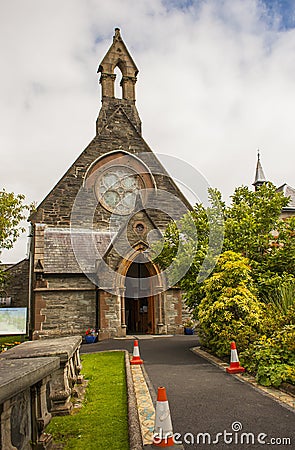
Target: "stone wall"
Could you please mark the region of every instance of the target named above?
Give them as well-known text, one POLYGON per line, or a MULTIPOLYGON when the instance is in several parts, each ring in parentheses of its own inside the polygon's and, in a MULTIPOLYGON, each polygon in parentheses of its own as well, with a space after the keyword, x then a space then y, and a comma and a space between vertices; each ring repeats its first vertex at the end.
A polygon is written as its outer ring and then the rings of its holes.
POLYGON ((100 340, 109 338, 121 335, 121 318, 120 305, 118 296, 104 291, 99 291, 100 309, 100 313, 99 338, 100 340))
POLYGON ((182 295, 180 289, 173 288, 168 290, 165 294, 164 299, 165 322, 167 325, 167 332, 170 334, 183 334, 183 321, 182 316, 183 304, 182 295))
POLYGON ((5 270, 8 275, 8 279, 6 285, 4 289, 6 295, 11 298, 11 307, 28 307, 29 283, 29 260, 25 259, 14 265, 5 270))
MULTIPOLYGON (((88 328, 98 328, 99 334, 99 340, 125 335, 126 329, 121 327, 121 303, 120 296, 102 290, 96 291, 96 287, 84 276, 45 276, 42 287, 35 289, 35 322, 33 339, 65 336, 79 334, 83 336, 88 328), (98 311, 96 311, 96 302, 98 302, 98 311)), ((165 326, 159 330, 157 326, 159 319, 158 297, 156 297, 154 308, 155 333, 183 334, 183 322, 189 315, 183 301, 180 289, 174 288, 164 292, 162 306, 163 310, 162 314, 165 326)))
MULTIPOLYGON (((69 169, 54 188, 39 206, 36 212, 31 215, 32 223, 47 224, 51 226, 68 227, 70 223, 72 208, 78 192, 83 184, 86 172, 94 161, 100 157, 116 150, 120 149, 132 155, 138 155, 143 154, 144 161, 154 175, 158 189, 169 192, 177 197, 185 204, 190 207, 186 199, 168 175, 140 134, 133 125, 128 110, 123 102, 117 99, 110 99, 111 104, 116 104, 113 113, 110 115, 106 126, 101 129, 99 134, 94 138, 69 169)), ((99 205, 95 219, 95 222, 100 230, 108 228, 109 223, 110 213, 99 205)), ((158 210, 153 213, 155 221, 160 220, 162 228, 168 223, 169 217, 158 210)), ((101 114, 108 116, 109 112, 110 104, 102 106, 101 114)), ((81 205, 81 218, 85 217, 85 213, 83 213, 83 206, 87 209, 93 205, 81 205)), ((93 203, 97 203, 93 194, 93 203)), ((166 210, 163 205, 162 210, 166 210)))
POLYGON ((35 314, 34 339, 45 336, 55 337, 78 334, 84 335, 87 328, 96 328, 96 287, 90 282, 86 276, 67 276, 46 276, 43 281, 42 287, 35 287, 35 314))

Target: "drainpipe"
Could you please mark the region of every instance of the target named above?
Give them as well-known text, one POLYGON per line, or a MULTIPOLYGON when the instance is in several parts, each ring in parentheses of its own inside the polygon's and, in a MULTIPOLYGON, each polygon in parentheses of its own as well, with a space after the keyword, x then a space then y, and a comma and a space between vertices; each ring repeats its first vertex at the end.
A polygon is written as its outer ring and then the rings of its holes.
POLYGON ((29 339, 32 339, 32 331, 33 333, 32 323, 33 321, 31 316, 32 312, 32 288, 33 266, 33 244, 34 228, 32 224, 30 226, 30 232, 28 238, 29 238, 28 245, 28 250, 27 259, 29 260, 29 264, 28 297, 27 318, 27 333, 29 337, 29 339))
POLYGON ((95 319, 95 326, 96 332, 99 332, 100 328, 100 308, 99 289, 97 286, 96 291, 96 298, 95 319))

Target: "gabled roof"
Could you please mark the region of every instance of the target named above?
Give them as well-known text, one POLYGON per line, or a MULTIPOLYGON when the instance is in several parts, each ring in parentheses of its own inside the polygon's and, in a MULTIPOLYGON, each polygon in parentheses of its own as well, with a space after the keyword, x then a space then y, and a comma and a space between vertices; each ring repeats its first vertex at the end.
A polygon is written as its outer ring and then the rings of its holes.
POLYGON ((97 72, 106 73, 112 73, 117 64, 119 66, 124 76, 129 75, 137 75, 138 69, 125 44, 120 34, 120 29, 115 27, 115 34, 113 38, 113 42, 110 47, 100 64, 97 72))
POLYGON ((23 259, 19 261, 16 263, 4 263, 0 264, 0 268, 5 271, 8 271, 12 269, 17 267, 18 266, 27 262, 28 262, 28 258, 23 258, 23 259))
POLYGON ((284 206, 283 211, 295 210, 295 189, 289 185, 285 183, 283 185, 278 188, 277 187, 277 192, 282 192, 285 197, 289 197, 290 199, 289 203, 285 208, 284 206))
MULTIPOLYGON (((151 230, 153 230, 157 233, 158 237, 162 236, 162 233, 157 226, 149 213, 142 205, 140 195, 138 195, 135 207, 135 211, 131 221, 137 221, 137 214, 143 215, 145 219, 141 218, 140 223, 144 219, 145 225, 150 225, 151 230)), ((105 252, 104 257, 108 256, 121 238, 123 237, 123 245, 124 253, 126 253, 126 248, 125 233, 129 224, 129 221, 124 221, 121 226, 115 234, 114 232, 113 238, 105 252)), ((149 244, 143 237, 137 237, 136 241, 142 241, 148 248, 149 244)), ((118 247, 119 249, 120 245, 119 243, 118 247)), ((134 232, 135 239, 136 237, 134 232)), ((130 246, 130 241, 129 244, 130 246)))

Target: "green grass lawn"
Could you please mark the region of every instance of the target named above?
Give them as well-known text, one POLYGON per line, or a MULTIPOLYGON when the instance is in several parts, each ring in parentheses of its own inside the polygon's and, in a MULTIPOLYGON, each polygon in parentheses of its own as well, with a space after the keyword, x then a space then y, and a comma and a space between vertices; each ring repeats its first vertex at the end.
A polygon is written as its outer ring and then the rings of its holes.
POLYGON ((54 443, 60 443, 64 445, 64 449, 87 450, 85 449, 112 450, 129 450, 128 435, 127 402, 127 394, 125 376, 124 352, 105 352, 82 355, 83 373, 85 379, 89 380, 82 408, 77 412, 71 415, 62 417, 54 417, 46 429, 46 432, 53 434, 54 443))

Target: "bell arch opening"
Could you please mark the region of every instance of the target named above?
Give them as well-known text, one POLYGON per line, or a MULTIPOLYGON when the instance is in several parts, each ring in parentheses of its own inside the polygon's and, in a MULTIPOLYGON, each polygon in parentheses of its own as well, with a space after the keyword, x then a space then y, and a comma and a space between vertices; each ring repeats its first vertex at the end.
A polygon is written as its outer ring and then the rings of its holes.
POLYGON ((122 81, 123 75, 121 70, 119 66, 117 65, 114 70, 114 74, 116 75, 114 82, 114 97, 118 99, 122 99, 123 98, 123 94, 122 81))

